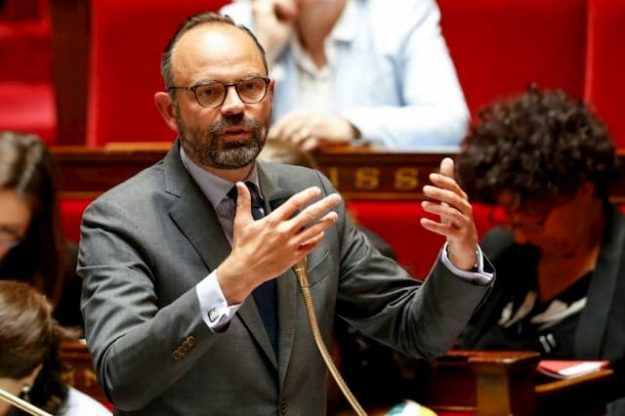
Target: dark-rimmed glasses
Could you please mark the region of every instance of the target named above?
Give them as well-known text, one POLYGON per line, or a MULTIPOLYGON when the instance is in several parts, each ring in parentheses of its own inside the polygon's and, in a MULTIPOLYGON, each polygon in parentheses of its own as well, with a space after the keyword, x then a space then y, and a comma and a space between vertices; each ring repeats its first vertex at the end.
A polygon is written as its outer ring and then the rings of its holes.
POLYGON ((542 230, 546 222, 553 210, 566 202, 565 199, 553 201, 528 201, 520 203, 521 199, 517 197, 509 205, 505 206, 499 205, 491 208, 489 215, 489 220, 491 224, 508 228, 518 229, 530 232, 537 232, 542 230))
POLYGON ((214 108, 219 107, 224 103, 227 93, 229 87, 234 87, 240 100, 244 103, 249 104, 254 104, 260 102, 265 98, 268 88, 270 82, 270 78, 262 77, 253 77, 231 83, 226 83, 219 81, 203 81, 190 87, 178 87, 172 86, 167 89, 170 91, 183 90, 193 92, 198 103, 201 107, 214 108))

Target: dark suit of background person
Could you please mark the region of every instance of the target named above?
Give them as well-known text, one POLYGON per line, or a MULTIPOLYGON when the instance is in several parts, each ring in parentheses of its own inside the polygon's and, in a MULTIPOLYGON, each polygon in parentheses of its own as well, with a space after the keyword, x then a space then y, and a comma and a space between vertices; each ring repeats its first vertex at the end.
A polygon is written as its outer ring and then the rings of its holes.
MULTIPOLYGON (((264 200, 265 218, 254 223, 245 211, 246 187, 239 184, 239 204, 231 246, 208 196, 212 190, 202 190, 190 172, 209 174, 193 162, 181 144, 191 133, 179 124, 181 135, 165 159, 98 198, 84 213, 79 254, 79 273, 84 277, 83 304, 87 338, 101 384, 121 415, 273 415, 277 414, 316 415, 325 414, 327 373, 313 341, 299 288, 288 265, 276 279, 279 317, 279 350, 275 354, 252 295, 245 299, 235 315, 220 328, 210 329, 211 312, 203 312, 197 286, 213 276, 223 277, 245 262, 233 262, 248 242, 238 238, 250 229, 270 229, 269 219, 277 220, 296 199, 286 200, 296 193, 309 205, 314 194, 299 191, 316 185, 320 190, 320 199, 292 219, 298 221, 309 211, 335 207, 336 212, 324 215, 325 234, 314 250, 307 255, 310 285, 324 340, 330 340, 335 314, 368 335, 411 355, 427 357, 445 352, 489 287, 486 283, 492 275, 467 272, 466 280, 458 277, 438 260, 425 285, 413 279, 393 261, 377 253, 363 235, 353 227, 344 210, 328 180, 316 171, 304 168, 251 161, 249 178, 256 179, 264 200), (479 284, 469 278, 485 278, 479 284)), ((228 67, 208 65, 199 76, 210 77, 238 70, 240 61, 259 61, 249 34, 222 22, 202 23, 182 35, 176 43, 173 69, 184 57, 219 62, 228 57, 228 67), (222 48, 215 48, 216 43, 188 46, 199 35, 217 37, 222 48), (207 57, 186 51, 209 45, 207 57)), ((232 87, 218 110, 223 118, 236 106, 247 115, 267 115, 262 128, 266 134, 272 89, 261 103, 241 105, 240 96, 232 87)), ((472 218, 466 222, 470 244, 463 245, 450 236, 450 256, 464 248, 464 261, 484 263, 483 257, 476 258, 472 218)), ((180 112, 208 112, 195 106, 194 95, 176 95, 180 112)), ((175 122, 168 105, 160 108, 170 126, 175 122)), ((242 74, 222 75, 222 82, 232 82, 242 74)), ((170 99, 166 93, 158 93, 157 105, 170 99)), ((218 18, 208 13, 192 21, 218 18)), ((297 223, 295 235, 306 233, 297 223)), ((236 274, 237 282, 251 275, 236 274)), ((453 180, 438 175, 439 183, 453 180)), ((226 141, 227 131, 217 137, 226 141)), ((290 253, 274 244, 279 252, 290 253)), ((271 244, 270 238, 260 244, 271 244)))

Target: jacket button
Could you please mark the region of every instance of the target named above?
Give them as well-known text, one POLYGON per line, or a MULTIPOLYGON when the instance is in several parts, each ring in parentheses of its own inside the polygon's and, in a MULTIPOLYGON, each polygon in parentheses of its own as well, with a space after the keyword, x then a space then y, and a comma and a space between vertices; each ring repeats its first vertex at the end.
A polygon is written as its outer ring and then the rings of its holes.
POLYGON ((190 349, 194 347, 195 345, 195 339, 193 336, 189 336, 184 340, 183 345, 188 349, 190 349))

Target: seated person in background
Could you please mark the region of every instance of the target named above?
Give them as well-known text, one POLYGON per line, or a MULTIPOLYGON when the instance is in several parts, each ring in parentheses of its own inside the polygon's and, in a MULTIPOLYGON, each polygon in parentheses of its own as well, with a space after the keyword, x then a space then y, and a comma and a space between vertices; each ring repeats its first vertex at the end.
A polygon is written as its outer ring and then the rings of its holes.
MULTIPOLYGON (((431 410, 408 398, 414 397, 416 389, 414 381, 407 375, 411 372, 403 367, 402 363, 405 357, 386 346, 364 336, 358 331, 341 320, 337 319, 334 326, 334 343, 331 350, 336 365, 344 378, 347 385, 369 416, 381 416, 385 415, 404 416, 424 416, 435 415, 431 410)), ((336 416, 352 415, 353 411, 334 380, 330 380, 328 396, 328 414, 336 416)))
MULTIPOLYGON (((103 405, 81 392, 65 385, 61 380, 64 366, 59 357, 60 344, 63 340, 75 338, 73 332, 60 326, 52 316, 51 307, 46 298, 31 286, 25 283, 7 280, 0 280, 0 388, 16 395, 51 414, 63 416, 105 416, 111 414, 103 405)), ((0 416, 15 416, 28 414, 0 400, 0 416)))
MULTIPOLYGON (((319 170, 319 166, 311 154, 301 150, 292 143, 277 139, 275 140, 267 141, 259 155, 259 159, 270 162, 297 165, 319 170)), ((358 224, 352 216, 349 216, 361 232, 365 234, 374 247, 384 255, 395 260, 396 258, 395 253, 391 246, 381 237, 372 231, 358 224)))
POLYGON ((222 13, 230 15, 236 22, 252 28, 267 52, 271 77, 276 80, 273 121, 268 138, 287 140, 308 151, 324 143, 357 143, 366 140, 390 149, 419 149, 443 146, 457 147, 465 133, 469 115, 457 76, 439 26, 440 12, 434 0, 395 0, 391 6, 387 0, 259 0, 237 2, 222 9, 222 13))
POLYGON ((39 138, 33 135, 5 131, 0 133, 0 279, 13 278, 29 283, 45 294, 55 307, 54 314, 61 324, 67 326, 82 326, 82 317, 80 311, 80 300, 81 282, 75 272, 77 251, 75 246, 70 247, 63 236, 56 193, 56 188, 51 165, 51 158, 45 146, 39 138))
MULTIPOLYGON (((461 348, 535 350, 547 357, 567 359, 608 359, 621 378, 625 353, 625 269, 621 261, 625 244, 625 219, 617 207, 609 202, 609 187, 616 178, 617 162, 614 146, 605 126, 581 103, 573 100, 560 91, 540 91, 531 86, 523 96, 493 105, 481 112, 478 122, 472 129, 457 160, 457 175, 472 202, 482 202, 501 209, 507 217, 507 226, 489 231, 480 244, 499 272, 491 295, 472 318, 460 344, 461 348)), ((625 384, 621 380, 618 395, 625 396, 625 384)))

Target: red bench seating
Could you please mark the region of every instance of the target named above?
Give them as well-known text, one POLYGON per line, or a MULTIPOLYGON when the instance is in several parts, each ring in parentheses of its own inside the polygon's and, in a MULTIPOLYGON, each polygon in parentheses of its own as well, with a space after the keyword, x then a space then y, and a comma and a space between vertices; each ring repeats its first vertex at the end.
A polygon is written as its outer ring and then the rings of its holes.
POLYGON ((625 38, 625 0, 588 0, 588 49, 586 66, 585 99, 593 104, 599 115, 607 124, 618 148, 625 148, 625 48, 622 43, 625 38))
POLYGON ((181 2, 173 2, 169 0, 135 0, 123 3, 123 12, 118 3, 107 0, 92 0, 90 4, 91 10, 91 50, 86 142, 88 146, 100 146, 113 141, 171 141, 176 136, 165 124, 156 109, 153 101, 154 93, 164 89, 159 71, 161 55, 167 42, 179 23, 187 16, 203 11, 215 11, 230 1, 224 0, 189 0, 181 2))
POLYGON ((55 143, 56 129, 55 98, 52 77, 51 32, 46 0, 5 0, 4 6, 0 11, 0 79, 0 130, 12 130, 36 133, 48 144, 55 143))
POLYGON ((441 11, 441 26, 469 106, 473 115, 483 106, 494 100, 523 92, 529 83, 536 82, 540 87, 563 89, 575 97, 582 98, 584 81, 586 25, 586 0, 470 0, 438 0, 441 11))

